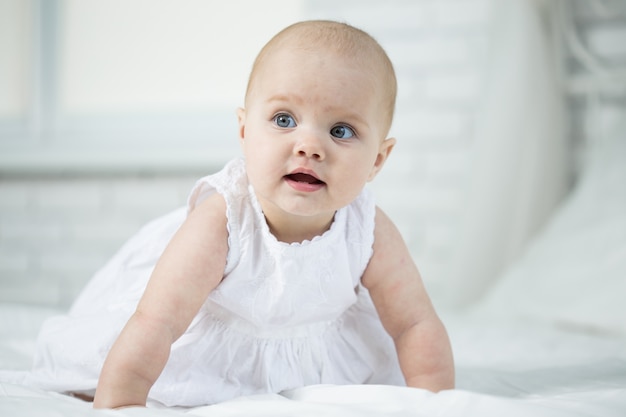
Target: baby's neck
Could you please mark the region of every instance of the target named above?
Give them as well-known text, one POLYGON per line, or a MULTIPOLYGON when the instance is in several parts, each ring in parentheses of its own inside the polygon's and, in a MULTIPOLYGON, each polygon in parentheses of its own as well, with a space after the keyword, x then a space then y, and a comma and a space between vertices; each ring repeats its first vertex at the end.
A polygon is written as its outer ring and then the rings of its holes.
POLYGON ((334 215, 327 219, 312 219, 299 217, 289 218, 282 218, 278 221, 273 221, 266 217, 266 221, 270 231, 278 241, 286 243, 300 243, 306 240, 313 240, 315 237, 320 236, 330 229, 334 219, 334 215))

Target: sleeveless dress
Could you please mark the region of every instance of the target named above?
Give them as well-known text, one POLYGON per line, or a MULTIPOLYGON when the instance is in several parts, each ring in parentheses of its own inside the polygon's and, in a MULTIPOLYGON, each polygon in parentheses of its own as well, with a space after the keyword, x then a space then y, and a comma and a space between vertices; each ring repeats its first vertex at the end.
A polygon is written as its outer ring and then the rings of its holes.
POLYGON ((312 240, 289 244, 278 241, 270 232, 252 188, 248 183, 243 159, 230 161, 219 173, 200 179, 190 194, 188 205, 145 226, 93 277, 66 315, 54 317, 45 322, 39 335, 33 369, 25 382, 47 390, 93 394, 102 365, 110 348, 137 305, 157 260, 189 210, 217 191, 224 196, 227 208, 229 250, 223 280, 207 299, 185 333, 173 344, 169 360, 149 394, 149 399, 170 406, 195 406, 216 403, 239 396, 281 391, 314 384, 350 384, 371 383, 405 385, 392 341, 383 328, 369 295, 359 281, 372 255, 375 207, 372 196, 365 189, 352 204, 337 211, 330 230, 312 240))

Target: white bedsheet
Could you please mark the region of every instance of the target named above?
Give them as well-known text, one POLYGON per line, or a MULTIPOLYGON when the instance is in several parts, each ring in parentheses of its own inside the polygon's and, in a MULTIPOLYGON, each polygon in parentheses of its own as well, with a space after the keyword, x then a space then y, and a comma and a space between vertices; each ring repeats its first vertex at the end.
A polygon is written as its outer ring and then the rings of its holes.
POLYGON ((531 321, 494 320, 482 314, 466 315, 444 315, 452 341, 457 363, 457 389, 434 394, 423 390, 401 387, 366 385, 332 386, 312 386, 279 394, 245 397, 215 405, 188 409, 134 408, 119 410, 93 410, 90 404, 62 394, 39 391, 19 384, 19 371, 28 369, 38 328, 43 319, 56 311, 37 307, 5 304, 0 306, 0 366, 6 379, 7 370, 17 371, 15 383, 0 382, 0 416, 22 417, 43 416, 89 416, 110 415, 133 416, 243 416, 476 416, 626 416, 626 336, 588 333, 575 329, 564 329, 531 321))

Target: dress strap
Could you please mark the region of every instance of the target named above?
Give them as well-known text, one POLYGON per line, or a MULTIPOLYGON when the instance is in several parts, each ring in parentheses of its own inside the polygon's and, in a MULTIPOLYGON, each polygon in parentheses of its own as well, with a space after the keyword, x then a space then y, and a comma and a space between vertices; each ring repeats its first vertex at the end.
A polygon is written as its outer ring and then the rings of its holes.
POLYGON ((227 163, 222 170, 214 174, 206 176, 198 180, 192 190, 188 198, 187 207, 188 214, 203 201, 216 193, 222 195, 226 203, 226 210, 228 234, 228 243, 229 249, 224 274, 228 274, 238 262, 240 256, 239 231, 239 222, 242 199, 247 198, 248 181, 245 169, 245 163, 243 158, 237 158, 227 163))
POLYGON ((355 259, 351 261, 352 268, 359 279, 354 283, 355 287, 359 284, 360 278, 363 274, 373 253, 374 235, 376 208, 374 196, 366 187, 353 202, 344 209, 347 211, 346 234, 347 244, 353 247, 351 253, 355 254, 355 259))

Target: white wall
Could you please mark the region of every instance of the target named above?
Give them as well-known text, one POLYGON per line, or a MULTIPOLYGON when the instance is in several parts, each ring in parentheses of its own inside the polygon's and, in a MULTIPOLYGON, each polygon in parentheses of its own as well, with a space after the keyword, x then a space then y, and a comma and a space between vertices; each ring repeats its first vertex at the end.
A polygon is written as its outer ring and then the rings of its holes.
POLYGON ((572 92, 568 97, 570 112, 570 131, 573 143, 577 151, 577 160, 576 169, 580 169, 584 162, 584 143, 602 140, 618 123, 626 118, 626 2, 617 0, 607 2, 574 1, 572 10, 573 24, 577 41, 588 48, 594 65, 603 74, 598 77, 593 77, 594 72, 585 66, 585 60, 579 58, 572 48, 568 48, 566 67, 573 80, 572 92), (617 82, 610 79, 615 75, 619 75, 617 82))
POLYGON ((27 105, 29 92, 26 75, 31 64, 30 57, 26 52, 26 45, 30 42, 31 26, 29 17, 31 12, 30 2, 11 0, 1 0, 0 5, 0 51, 2 51, 0 70, 0 115, 16 116, 24 112, 27 105))
POLYGON ((281 28, 302 16, 301 1, 221 1, 187 0, 183 2, 168 0, 65 0, 60 13, 62 50, 59 59, 60 82, 62 86, 59 102, 62 111, 70 113, 149 111, 155 109, 173 111, 235 107, 241 104, 252 59, 268 38, 281 28))

